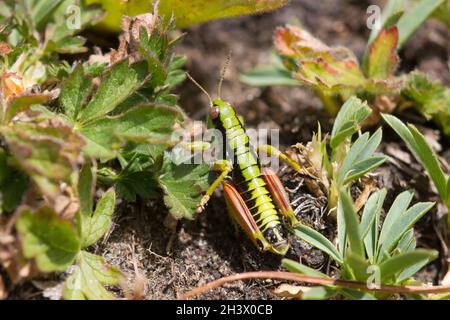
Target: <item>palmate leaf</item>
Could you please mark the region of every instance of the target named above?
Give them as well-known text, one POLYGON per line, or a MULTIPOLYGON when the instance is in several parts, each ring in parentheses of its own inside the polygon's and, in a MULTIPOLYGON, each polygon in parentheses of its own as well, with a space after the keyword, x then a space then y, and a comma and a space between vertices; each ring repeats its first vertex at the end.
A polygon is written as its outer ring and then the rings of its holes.
POLYGON ((63 297, 67 300, 84 300, 88 299, 95 300, 106 300, 113 299, 114 295, 112 293, 105 289, 104 285, 118 285, 123 274, 116 268, 106 263, 105 259, 97 255, 92 254, 82 250, 78 255, 76 265, 75 265, 71 275, 65 281, 63 289, 63 297))
POLYGON ((171 161, 170 156, 166 153, 163 167, 159 173, 158 182, 164 194, 164 201, 170 212, 175 218, 180 219, 182 218, 193 219, 196 207, 200 202, 203 193, 206 189, 208 185, 208 180, 209 168, 207 164, 203 163, 198 165, 194 164, 182 164, 176 165, 171 161))
MULTIPOLYGON (((396 81, 383 79, 371 78, 367 78, 360 67, 356 58, 352 52, 345 48, 332 48, 327 46, 323 43, 301 28, 294 26, 288 26, 276 29, 275 38, 275 46, 279 53, 283 59, 285 67, 293 72, 293 77, 302 83, 315 89, 328 94, 336 94, 340 92, 354 92, 361 89, 374 93, 392 92, 397 90, 398 84, 396 81)), ((381 50, 373 51, 382 55, 381 50)), ((384 45, 375 47, 384 49, 384 45)))
POLYGON ((107 114, 111 111, 141 86, 143 85, 147 75, 147 64, 143 62, 139 62, 131 65, 125 60, 116 64, 111 68, 110 73, 105 76, 96 92, 90 101, 79 113, 78 119, 82 125, 101 117, 107 114))
MULTIPOLYGON (((288 0, 204 0, 192 0, 187 2, 182 0, 163 0, 159 2, 158 13, 169 19, 173 14, 178 27, 185 27, 215 19, 247 14, 259 13, 276 9, 286 4, 288 0)), ((108 13, 102 26, 114 31, 120 31, 120 22, 123 15, 133 16, 152 11, 154 2, 153 0, 133 0, 121 3, 111 0, 88 0, 87 3, 99 3, 108 13)))
POLYGON ((450 134, 450 88, 444 86, 438 81, 434 82, 430 81, 425 74, 418 72, 414 72, 408 76, 406 86, 401 91, 402 97, 413 103, 416 109, 427 117, 432 117, 435 122, 441 127, 446 134, 450 134))
POLYGON ((91 89, 92 83, 91 77, 89 75, 85 75, 82 65, 78 65, 73 72, 69 78, 65 81, 61 91, 59 100, 62 107, 66 116, 73 121, 75 121, 88 96, 91 89))
POLYGON ((19 167, 31 177, 38 186, 43 194, 52 197, 59 193, 59 186, 61 182, 65 182, 70 183, 70 179, 73 173, 78 171, 81 149, 84 143, 80 136, 73 132, 72 129, 59 119, 53 119, 51 120, 46 120, 36 124, 30 123, 17 123, 4 129, 4 135, 14 159, 19 167))
POLYGON ((107 160, 116 156, 124 141, 133 141, 141 143, 147 143, 163 145, 172 145, 172 136, 175 124, 180 115, 176 109, 162 105, 142 105, 116 116, 107 116, 92 122, 80 129, 80 133, 87 139, 87 144, 84 150, 87 153, 102 160, 107 160))
POLYGON ((38 269, 45 272, 60 271, 65 271, 74 261, 80 249, 80 241, 75 226, 69 221, 61 218, 50 208, 44 207, 34 212, 27 208, 21 209, 16 225, 17 229, 22 239, 22 249, 26 258, 35 258, 38 269))

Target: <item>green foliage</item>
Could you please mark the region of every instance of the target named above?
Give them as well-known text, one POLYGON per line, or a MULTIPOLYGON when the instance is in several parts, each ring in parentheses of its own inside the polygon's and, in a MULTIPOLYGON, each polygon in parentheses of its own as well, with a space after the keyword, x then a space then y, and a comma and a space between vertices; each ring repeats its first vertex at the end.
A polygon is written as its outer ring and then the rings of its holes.
POLYGON ((289 25, 279 28, 275 31, 274 44, 279 56, 272 65, 258 67, 243 74, 240 79, 246 83, 259 86, 280 85, 304 85, 313 89, 317 95, 322 101, 325 109, 334 115, 340 103, 352 95, 369 100, 372 108, 381 109, 377 102, 377 97, 384 95, 391 98, 393 106, 399 99, 393 98, 402 96, 413 103, 426 117, 431 117, 444 128, 444 132, 448 133, 450 129, 448 128, 450 108, 449 90, 438 83, 431 83, 422 76, 414 74, 409 75, 403 78, 394 76, 399 62, 397 52, 420 26, 434 13, 445 12, 447 4, 442 0, 418 0, 412 7, 408 7, 406 1, 391 0, 387 2, 382 14, 380 28, 373 28, 368 41, 366 51, 361 66, 352 52, 346 48, 328 46, 305 30, 300 27, 289 25), (282 63, 277 63, 281 59, 282 63))
POLYGON ((22 237, 22 249, 26 258, 35 258, 37 266, 43 272, 64 271, 72 264, 80 250, 80 240, 75 227, 71 222, 61 218, 50 208, 44 207, 35 212, 27 208, 21 210, 16 226, 22 237))
POLYGON ((407 83, 401 92, 402 97, 408 102, 412 102, 417 109, 427 117, 431 117, 434 121, 440 125, 446 134, 450 134, 450 88, 444 86, 438 82, 430 82, 425 75, 418 72, 415 72, 408 76, 407 83))
MULTIPOLYGON (((326 253, 332 258, 339 267, 340 279, 361 281, 371 285, 387 285, 407 283, 422 268, 431 261, 437 258, 438 254, 435 250, 416 249, 413 226, 423 215, 431 209, 434 203, 421 202, 411 206, 412 194, 409 190, 398 195, 388 212, 382 225, 380 228, 380 220, 383 204, 387 191, 383 189, 372 194, 367 201, 360 218, 354 208, 354 204, 348 192, 342 189, 339 195, 337 246, 316 231, 307 226, 303 226, 293 229, 293 233, 300 238, 326 253)), ((350 299, 360 299, 387 298, 374 293, 366 293, 335 286, 327 286, 327 294, 321 298, 326 298, 332 295, 340 294, 350 299)), ((303 274, 327 278, 324 274, 292 260, 284 259, 282 264, 290 271, 303 274)))
MULTIPOLYGON (((177 27, 186 27, 190 25, 206 22, 210 20, 240 15, 258 13, 273 10, 286 4, 289 1, 283 0, 234 0, 230 1, 220 0, 192 0, 188 2, 180 0, 159 0, 158 12, 167 18, 174 16, 177 23, 177 27)), ((127 15, 132 16, 152 11, 155 1, 143 0, 132 0, 125 3, 117 3, 117 1, 107 0, 88 0, 88 3, 99 3, 106 10, 108 14, 102 26, 113 31, 120 31, 120 24, 122 15, 127 15)))
POLYGON ((382 155, 375 155, 376 150, 381 142, 382 138, 382 131, 380 127, 371 137, 369 133, 360 134, 353 143, 352 138, 356 132, 360 130, 363 123, 371 114, 371 110, 366 103, 355 97, 351 97, 344 104, 336 117, 332 130, 329 144, 331 151, 330 155, 328 151, 326 137, 322 139, 321 134, 316 135, 310 145, 307 146, 309 162, 313 164, 315 175, 319 177, 323 185, 327 186, 328 196, 328 206, 330 211, 334 211, 336 207, 339 190, 344 187, 350 186, 361 177, 370 171, 381 165, 387 158, 382 155))
MULTIPOLYGON (((444 204, 450 209, 450 177, 446 177, 443 169, 441 166, 436 154, 424 137, 414 125, 410 124, 407 126, 400 120, 394 116, 390 115, 383 115, 384 120, 389 124, 402 139, 416 158, 423 166, 435 185, 444 204)), ((450 216, 449 214, 448 224, 450 228, 450 216)))

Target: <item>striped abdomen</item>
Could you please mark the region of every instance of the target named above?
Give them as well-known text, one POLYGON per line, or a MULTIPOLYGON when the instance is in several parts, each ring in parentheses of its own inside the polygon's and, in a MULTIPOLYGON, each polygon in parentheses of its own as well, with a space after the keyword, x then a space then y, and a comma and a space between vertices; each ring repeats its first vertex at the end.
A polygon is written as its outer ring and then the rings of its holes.
POLYGON ((272 240, 272 229, 275 228, 281 231, 281 223, 274 203, 263 179, 258 158, 249 142, 249 137, 233 109, 231 108, 221 108, 220 116, 215 122, 215 126, 221 131, 226 140, 226 153, 228 160, 232 161, 233 165, 232 177, 234 185, 241 195, 244 200, 261 232, 267 237, 269 241, 272 240))

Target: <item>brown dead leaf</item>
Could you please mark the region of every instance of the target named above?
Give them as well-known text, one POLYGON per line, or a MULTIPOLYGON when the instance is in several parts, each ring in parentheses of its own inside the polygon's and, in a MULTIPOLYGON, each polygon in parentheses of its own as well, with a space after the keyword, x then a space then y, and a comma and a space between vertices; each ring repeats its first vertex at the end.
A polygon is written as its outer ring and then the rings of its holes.
POLYGON ((4 56, 5 55, 9 54, 11 52, 11 48, 9 44, 5 42, 0 42, 0 55, 4 56))
POLYGON ((367 200, 372 193, 376 188, 376 184, 375 180, 370 177, 365 177, 361 179, 361 181, 364 185, 363 190, 357 198, 354 205, 356 213, 357 212, 363 208, 367 201, 367 200))
POLYGON ((129 58, 130 64, 131 64, 142 59, 138 46, 140 39, 141 28, 145 29, 148 35, 150 35, 156 23, 156 15, 150 13, 146 13, 133 17, 123 16, 122 21, 122 27, 123 33, 120 39, 119 49, 115 50, 111 50, 110 59, 111 57, 111 64, 113 64, 124 59, 129 58))
POLYGON ((303 296, 305 292, 311 289, 311 287, 302 286, 286 284, 282 284, 272 291, 274 295, 278 296, 279 297, 287 298, 302 299, 303 296))

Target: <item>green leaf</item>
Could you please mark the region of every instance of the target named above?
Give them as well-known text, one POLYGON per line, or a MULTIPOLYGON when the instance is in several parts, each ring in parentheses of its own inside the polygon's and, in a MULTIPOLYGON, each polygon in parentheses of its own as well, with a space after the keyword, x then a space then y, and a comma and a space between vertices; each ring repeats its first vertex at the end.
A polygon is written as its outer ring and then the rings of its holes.
POLYGON ((28 109, 35 104, 40 104, 45 102, 50 98, 46 95, 22 95, 11 100, 8 105, 4 117, 3 122, 6 126, 17 114, 24 111, 28 109))
POLYGON ((410 228, 402 237, 399 241, 395 249, 395 251, 401 253, 413 251, 416 247, 416 242, 413 228, 410 228))
POLYGON ((299 227, 295 228, 288 228, 293 234, 312 245, 327 254, 337 262, 341 264, 343 260, 341 255, 333 244, 326 238, 320 233, 309 227, 304 225, 300 225, 299 227))
POLYGON ((383 118, 396 132, 402 139, 416 158, 424 167, 434 183, 440 195, 444 202, 448 201, 450 198, 450 189, 447 189, 447 179, 439 163, 439 161, 434 151, 426 141, 424 137, 413 125, 405 126, 399 119, 392 115, 382 114, 383 118))
POLYGON ((39 1, 35 1, 33 6, 31 9, 31 14, 32 20, 38 31, 43 31, 44 27, 48 23, 48 19, 57 7, 62 4, 63 0, 41 0, 39 1))
POLYGON ((395 223, 408 208, 411 202, 414 195, 413 192, 408 190, 403 192, 397 196, 386 215, 380 234, 378 242, 380 248, 380 245, 387 241, 392 232, 392 227, 395 223))
POLYGON ((75 69, 71 75, 64 84, 61 90, 60 97, 60 104, 64 109, 64 113, 73 121, 76 119, 78 114, 85 103, 91 89, 92 81, 90 77, 84 74, 84 70, 82 66, 78 65, 75 69))
POLYGON ((305 291, 302 296, 302 300, 326 300, 331 298, 337 295, 339 292, 338 290, 333 288, 322 286, 315 286, 317 287, 312 287, 305 291))
POLYGON ((362 122, 372 113, 371 108, 367 104, 367 102, 364 102, 357 98, 353 96, 344 103, 336 117, 333 127, 331 135, 331 139, 330 144, 332 148, 337 148, 343 141, 351 136, 360 129, 362 122))
POLYGON ((397 1, 387 1, 384 7, 381 15, 381 19, 379 28, 373 28, 368 41, 369 46, 377 36, 380 30, 387 29, 395 25, 403 14, 404 10, 405 4, 403 0, 397 1))
POLYGON ((359 232, 362 238, 366 238, 371 228, 375 224, 376 218, 380 216, 384 201, 386 197, 387 193, 387 189, 383 187, 383 189, 376 192, 371 195, 364 206, 363 213, 361 218, 361 222, 359 226, 359 232))
POLYGON ((82 168, 80 172, 78 186, 78 195, 80 203, 80 212, 83 217, 90 217, 92 213, 93 209, 93 200, 95 189, 95 182, 93 173, 92 168, 90 163, 86 163, 82 168))
POLYGON ((363 240, 359 231, 359 221, 358 216, 354 209, 352 200, 350 196, 347 191, 343 189, 340 191, 338 209, 343 213, 343 217, 345 222, 347 239, 351 252, 355 257, 364 259, 365 254, 363 240))
POLYGON ((282 265, 287 269, 292 272, 303 274, 310 276, 320 277, 325 278, 330 278, 329 276, 315 269, 308 267, 307 266, 303 264, 290 259, 286 258, 282 259, 282 265))
POLYGON ((170 156, 166 154, 163 167, 159 175, 158 179, 160 187, 163 191, 164 195, 164 201, 170 212, 175 218, 180 219, 182 218, 193 219, 194 217, 196 207, 200 202, 203 192, 207 189, 208 183, 208 176, 209 170, 208 166, 204 163, 198 165, 192 164, 184 164, 176 165, 170 161, 170 156))
POLYGON ((405 43, 414 33, 427 19, 445 0, 420 0, 413 8, 405 13, 398 21, 397 25, 399 32, 399 38, 398 47, 401 48, 405 43))
POLYGON ((172 144, 172 135, 175 123, 179 116, 179 114, 176 109, 161 105, 143 105, 132 109, 120 115, 114 116, 108 116, 97 120, 82 128, 80 132, 87 140, 87 144, 84 150, 87 153, 102 160, 108 160, 116 156, 117 152, 122 145, 122 141, 128 140, 143 143, 166 145, 172 144))
POLYGON ((64 271, 72 264, 80 250, 80 242, 75 227, 68 221, 61 218, 51 209, 47 207, 43 207, 36 212, 32 212, 31 209, 21 209, 16 225, 18 231, 22 239, 22 249, 26 258, 35 258, 37 266, 42 272, 64 271))
POLYGON ((112 217, 114 213, 115 203, 115 194, 114 190, 110 190, 103 195, 98 202, 96 206, 95 210, 91 216, 82 218, 82 248, 87 247, 93 244, 99 240, 109 229, 112 221, 112 217))
POLYGON ((89 299, 94 300, 105 300, 114 299, 114 295, 112 293, 105 289, 104 285, 118 285, 122 276, 121 272, 116 268, 106 263, 105 259, 97 255, 92 254, 85 251, 81 251, 77 259, 77 263, 74 268, 71 275, 65 281, 63 289, 63 297, 67 300, 85 300, 89 299))
POLYGON ((410 252, 402 253, 391 258, 380 264, 380 269, 381 279, 383 283, 389 282, 393 282, 396 280, 400 282, 405 280, 414 274, 421 269, 424 265, 438 257, 438 252, 434 250, 417 249, 410 252))
POLYGON ((429 80, 426 75, 419 72, 414 72, 407 76, 407 83, 404 87, 401 92, 402 97, 413 103, 416 109, 423 114, 426 118, 432 117, 435 122, 441 127, 446 134, 450 135, 450 88, 444 86, 438 81, 433 82, 429 80))
MULTIPOLYGON (((247 14, 260 13, 276 9, 286 4, 288 0, 207 0, 192 0, 188 2, 181 0, 166 0, 159 3, 158 9, 158 13, 167 19, 174 15, 177 27, 186 27, 194 24, 203 23, 211 20, 247 14)), ((134 16, 140 14, 152 11, 153 7, 154 1, 133 0, 126 3, 117 3, 116 1, 102 0, 88 0, 87 3, 101 3, 103 7, 108 13, 102 25, 107 28, 114 31, 120 31, 120 24, 122 15, 134 16)))
POLYGON ((411 207, 405 212, 400 212, 400 216, 392 222, 392 226, 388 229, 388 233, 383 234, 383 229, 380 237, 380 242, 381 247, 379 251, 381 255, 380 257, 383 257, 383 255, 388 255, 405 233, 426 213, 434 206, 434 203, 428 202, 421 202, 416 204, 411 207), (383 239, 381 237, 385 235, 383 239))
POLYGON ((142 86, 146 77, 147 67, 146 63, 139 62, 131 65, 130 66, 127 59, 112 66, 109 74, 105 76, 96 92, 88 104, 79 114, 79 121, 84 125, 93 120, 101 117, 112 111, 117 106, 141 86, 142 86))
POLYGON ((298 80, 294 79, 289 71, 273 65, 263 66, 259 67, 249 70, 241 75, 240 80, 245 83, 250 85, 257 86, 297 86, 300 84, 298 80))
POLYGON ((27 188, 28 184, 28 179, 24 174, 8 164, 8 157, 4 149, 0 147, 0 208, 1 206, 0 214, 4 211, 9 212, 13 211, 21 202, 23 196, 27 188))
POLYGON ((20 122, 13 125, 4 130, 4 135, 14 158, 21 169, 26 173, 31 176, 42 192, 51 198, 60 192, 60 183, 65 182, 69 183, 73 172, 78 172, 78 166, 80 159, 80 152, 84 142, 78 135, 73 132, 71 128, 58 119, 52 119, 38 124, 20 122))
POLYGON ((373 154, 381 142, 382 136, 382 132, 380 127, 369 139, 369 133, 366 133, 360 136, 353 144, 344 159, 338 171, 337 180, 339 185, 345 184, 354 181, 366 173, 382 164, 387 158, 384 156, 373 156, 373 154))
POLYGON ((369 275, 367 272, 370 265, 368 261, 362 256, 358 256, 354 254, 351 252, 347 252, 345 258, 344 265, 346 269, 348 269, 351 274, 352 279, 359 281, 366 281, 369 275))
POLYGON ((369 46, 368 50, 367 71, 367 75, 371 78, 384 80, 393 75, 397 67, 399 60, 397 54, 398 30, 395 26, 388 29, 382 29, 373 43, 369 46))
POLYGON ((376 168, 382 164, 387 160, 387 157, 383 156, 375 156, 377 157, 372 157, 361 161, 354 164, 352 168, 347 174, 344 181, 344 184, 354 181, 368 172, 376 168))

